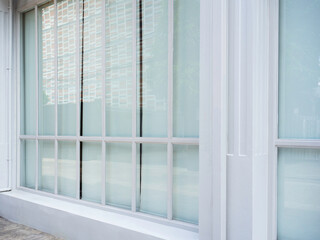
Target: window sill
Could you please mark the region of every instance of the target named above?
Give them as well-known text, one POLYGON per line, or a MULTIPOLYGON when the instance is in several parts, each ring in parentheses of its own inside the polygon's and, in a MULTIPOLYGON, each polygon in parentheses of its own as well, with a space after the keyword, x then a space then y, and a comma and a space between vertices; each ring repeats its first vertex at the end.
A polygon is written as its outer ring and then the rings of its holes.
POLYGON ((198 233, 138 218, 82 205, 75 203, 36 194, 21 190, 14 190, 10 192, 0 193, 0 216, 15 222, 23 224, 54 235, 60 237, 68 239, 90 239, 94 236, 95 239, 105 239, 106 235, 110 239, 172 239, 179 240, 198 239, 198 233))

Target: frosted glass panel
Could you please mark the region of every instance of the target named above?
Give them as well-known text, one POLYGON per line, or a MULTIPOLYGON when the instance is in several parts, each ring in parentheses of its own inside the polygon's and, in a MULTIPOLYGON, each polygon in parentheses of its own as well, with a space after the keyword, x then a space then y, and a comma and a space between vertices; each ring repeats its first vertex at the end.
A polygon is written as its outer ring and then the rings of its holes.
POLYGON ((76 86, 77 82, 76 75, 76 6, 76 0, 64 0, 62 1, 58 1, 57 5, 58 13, 57 11, 58 25, 57 35, 58 41, 58 135, 76 135, 76 86))
POLYGON ((320 4, 318 0, 282 0, 280 3, 280 18, 279 73, 279 138, 307 138, 311 139, 320 138, 320 37, 320 30, 318 22, 320 21, 320 4))
POLYGON ((173 148, 173 219, 198 224, 198 188, 199 166, 199 146, 183 145, 174 145, 173 148))
POLYGON ((39 80, 39 135, 54 135, 55 131, 55 66, 54 53, 55 49, 54 32, 54 9, 53 1, 38 8, 38 39, 39 73, 38 72, 39 80))
POLYGON ((80 14, 80 39, 82 47, 81 51, 83 55, 81 60, 82 64, 81 71, 81 86, 82 90, 81 107, 81 117, 82 129, 81 135, 86 136, 101 136, 102 118, 101 100, 102 92, 102 65, 103 67, 102 58, 103 51, 102 42, 102 0, 85 0, 80 6, 81 13, 80 14))
POLYGON ((168 64, 168 1, 164 0, 158 0, 156 1, 142 1, 142 5, 140 9, 139 1, 137 1, 137 89, 137 136, 152 137, 163 137, 167 136, 167 110, 168 64), (141 8, 141 14, 139 13, 141 8))
POLYGON ((174 47, 173 84, 173 135, 179 137, 199 137, 199 58, 200 24, 200 0, 174 0, 174 47))
POLYGON ((130 209, 131 207, 131 192, 132 180, 131 176, 132 168, 131 154, 132 148, 132 143, 107 143, 106 146, 106 204, 113 205, 118 207, 130 209))
POLYGON ((39 190, 40 190, 53 193, 54 192, 55 182, 55 145, 54 141, 41 141, 39 139, 39 190))
POLYGON ((58 144, 58 194, 59 194, 72 197, 76 197, 76 190, 77 186, 76 181, 77 172, 76 153, 76 144, 75 142, 63 141, 59 141, 58 144))
POLYGON ((278 240, 311 240, 320 239, 320 230, 319 226, 320 220, 320 150, 310 149, 279 149, 278 156, 278 236, 278 240))
POLYGON ((160 216, 165 217, 167 216, 167 145, 161 144, 138 144, 137 151, 137 211, 160 216))
POLYGON ((82 142, 81 146, 82 150, 82 174, 81 185, 82 189, 81 194, 81 199, 89 201, 101 203, 101 166, 102 168, 101 159, 101 143, 82 142))
POLYGON ((20 126, 21 130, 21 134, 31 135, 35 135, 36 125, 36 87, 36 81, 35 56, 36 52, 35 45, 35 11, 33 10, 23 14, 23 39, 22 43, 23 51, 23 57, 21 89, 21 124, 20 126))
POLYGON ((120 0, 116 1, 110 0, 106 0, 106 44, 106 97, 106 136, 131 136, 132 120, 132 81, 133 77, 132 66, 132 53, 132 37, 133 33, 132 26, 132 0, 120 0))
POLYGON ((36 142, 33 140, 25 140, 21 141, 21 147, 20 151, 21 151, 20 172, 20 185, 26 187, 35 189, 36 164, 36 142))

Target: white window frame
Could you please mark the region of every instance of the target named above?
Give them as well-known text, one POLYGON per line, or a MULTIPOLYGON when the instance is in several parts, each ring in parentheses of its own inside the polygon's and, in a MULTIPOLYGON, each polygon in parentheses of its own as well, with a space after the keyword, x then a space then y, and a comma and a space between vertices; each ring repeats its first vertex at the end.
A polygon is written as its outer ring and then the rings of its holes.
POLYGON ((2 35, 0 38, 0 46, 2 54, 1 53, 0 62, 2 63, 0 67, 1 77, 1 88, 3 92, 1 94, 4 100, 2 102, 1 111, 4 117, 0 121, 3 141, 2 144, 0 164, 2 166, 0 169, 1 180, 0 185, 0 192, 9 191, 11 190, 11 171, 10 171, 12 163, 11 158, 11 117, 10 113, 11 97, 11 87, 12 87, 10 79, 12 78, 12 49, 12 22, 9 20, 12 19, 12 6, 11 2, 7 1, 1 1, 0 4, 0 35, 2 35))
MULTIPOLYGON (((55 140, 55 154, 57 159, 57 140, 75 140, 79 149, 79 141, 98 141, 104 143, 109 141, 130 142, 133 144, 143 142, 168 143, 168 150, 172 152, 172 143, 195 144, 199 143, 199 227, 184 223, 165 219, 139 213, 134 213, 134 216, 145 218, 151 221, 159 222, 199 232, 199 239, 226 239, 226 153, 227 141, 226 137, 227 127, 227 25, 227 1, 221 0, 201 0, 200 13, 200 64, 200 114, 199 139, 161 138, 110 138, 104 136, 99 138, 84 137, 80 137, 78 131, 76 137, 65 137, 59 136, 49 137, 35 136, 33 137, 21 136, 21 139, 50 139, 55 140)), ((79 201, 65 197, 41 192, 24 188, 19 186, 20 141, 19 130, 20 116, 19 107, 20 77, 20 62, 19 58, 20 54, 20 14, 37 6, 49 2, 45 0, 30 0, 23 3, 18 2, 15 14, 16 31, 14 35, 17 40, 15 42, 17 51, 15 57, 16 73, 15 81, 17 86, 15 94, 17 120, 15 124, 17 128, 15 142, 17 150, 14 168, 17 164, 17 170, 14 175, 14 186, 18 189, 52 197, 62 199, 100 208, 100 205, 79 201)), ((125 214, 131 214, 130 212, 108 206, 103 206, 103 208, 125 214)), ((172 159, 168 158, 168 171, 172 172, 172 159)), ((172 78, 167 90, 170 94, 172 90, 172 78)), ((172 108, 172 98, 169 98, 169 112, 172 108)), ((169 23, 169 30, 173 32, 173 26, 169 23)), ((168 123, 172 122, 172 117, 168 117, 168 123)), ((172 72, 169 60, 169 73, 172 72)), ((168 16, 172 18, 172 9, 168 16)), ((79 111, 79 103, 77 103, 77 111, 79 111)), ((102 158, 104 161, 104 152, 102 152, 102 158)), ((168 47, 172 47, 172 40, 168 47)), ((169 209, 168 216, 172 216, 169 209)), ((168 127, 170 133, 173 130, 168 127)), ((135 146, 131 154, 134 154, 135 146)), ((131 207, 134 207, 134 199, 131 207)), ((55 193, 58 191, 55 187, 55 193)))
POLYGON ((269 7, 269 50, 269 79, 270 77, 269 86, 269 132, 270 132, 268 140, 269 147, 268 152, 269 150, 268 189, 268 239, 275 240, 277 239, 277 159, 277 150, 276 143, 278 135, 278 52, 279 10, 279 0, 271 0, 269 7))
POLYGON ((269 110, 269 129, 272 131, 269 137, 269 154, 270 158, 269 171, 269 187, 268 191, 269 193, 268 206, 269 210, 268 225, 268 239, 277 240, 277 203, 278 199, 277 192, 277 177, 278 155, 278 148, 289 148, 294 149, 299 148, 320 149, 320 140, 296 139, 287 139, 278 137, 278 103, 279 105, 278 96, 279 92, 278 86, 279 82, 278 75, 279 71, 278 67, 279 61, 279 32, 280 28, 279 23, 279 6, 281 0, 271 0, 269 7, 269 46, 270 50, 269 61, 270 86, 269 97, 270 101, 269 110))

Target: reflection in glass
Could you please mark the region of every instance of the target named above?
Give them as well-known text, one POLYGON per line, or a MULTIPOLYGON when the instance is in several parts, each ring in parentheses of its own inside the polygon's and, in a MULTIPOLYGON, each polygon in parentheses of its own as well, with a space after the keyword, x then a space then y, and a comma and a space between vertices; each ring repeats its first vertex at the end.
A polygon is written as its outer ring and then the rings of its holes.
POLYGON ((106 49, 106 117, 106 136, 131 136, 132 120, 132 55, 133 54, 132 49, 132 0, 120 0, 116 1, 110 0, 106 0, 106 41, 105 45, 106 49))
POLYGON ((320 220, 320 149, 279 149, 278 154, 278 200, 277 204, 278 208, 278 240, 286 240, 290 239, 295 240, 311 240, 320 239, 320 230, 319 226, 320 220))
POLYGON ((139 0, 137 3, 137 136, 150 137, 167 137, 167 110, 168 64, 168 0, 149 1, 139 0))
POLYGON ((101 166, 102 168, 101 161, 101 143, 84 142, 81 145, 82 157, 81 166, 82 170, 81 171, 82 175, 81 180, 81 199, 89 201, 101 203, 101 166))
POLYGON ((173 219, 192 223, 197 224, 198 222, 198 188, 199 166, 199 153, 198 155, 199 148, 198 146, 186 145, 174 145, 173 148, 173 219))
POLYGON ((76 155, 76 144, 75 142, 63 141, 59 141, 58 144, 58 168, 57 172, 58 176, 58 194, 72 197, 76 198, 76 190, 77 186, 76 181, 77 172, 76 155))
POLYGON ((55 145, 54 141, 44 140, 39 140, 39 185, 38 189, 44 191, 53 193, 54 192, 55 184, 55 150, 55 145))
POLYGON ((55 49, 54 32, 54 9, 53 0, 51 2, 42 6, 38 10, 38 40, 39 48, 38 46, 39 66, 39 93, 39 135, 54 135, 55 131, 55 64, 54 53, 55 49))
POLYGON ((76 136, 76 81, 77 83, 76 74, 76 4, 77 0, 63 0, 57 2, 57 28, 58 50, 58 135, 67 135, 76 136))
POLYGON ((302 0, 282 0, 280 3, 280 27, 279 50, 279 138, 301 138, 318 139, 320 136, 320 29, 317 24, 320 19, 320 6, 319 1, 315 0, 306 1, 302 0))
POLYGON ((84 0, 84 4, 80 3, 80 23, 81 67, 80 71, 81 85, 81 125, 80 134, 84 136, 101 136, 101 123, 102 115, 101 107, 102 85, 102 56, 103 52, 102 41, 102 0, 84 0))
POLYGON ((167 216, 167 145, 161 144, 138 144, 137 147, 137 211, 160 216, 165 217, 167 216))
POLYGON ((36 142, 33 140, 22 140, 21 143, 21 147, 20 152, 21 150, 20 171, 20 185, 26 187, 35 189, 36 164, 36 142))
POLYGON ((21 84, 21 106, 20 110, 21 118, 20 126, 21 134, 28 135, 35 135, 36 127, 36 123, 35 119, 36 115, 36 75, 35 62, 36 60, 35 55, 36 51, 35 47, 35 11, 33 10, 23 14, 23 36, 22 40, 23 54, 23 66, 21 84))
POLYGON ((200 0, 174 0, 174 36, 173 73, 173 135, 177 137, 199 137, 198 127, 199 129, 199 57, 200 35, 200 0))
POLYGON ((132 164, 131 157, 131 152, 132 150, 131 143, 107 143, 106 146, 106 204, 112 205, 123 208, 130 209, 131 207, 131 180, 132 182, 131 173, 132 164))

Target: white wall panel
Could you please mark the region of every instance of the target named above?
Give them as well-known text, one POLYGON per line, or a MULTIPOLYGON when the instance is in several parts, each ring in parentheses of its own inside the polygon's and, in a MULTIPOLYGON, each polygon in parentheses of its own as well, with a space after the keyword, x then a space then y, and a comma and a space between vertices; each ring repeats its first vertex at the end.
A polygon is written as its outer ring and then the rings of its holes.
POLYGON ((9 117, 8 106, 8 100, 9 96, 8 93, 9 79, 8 70, 9 64, 8 47, 9 41, 8 35, 9 31, 9 24, 8 1, 6 0, 0 0, 0 117, 0 179, 0 191, 9 188, 9 173, 8 150, 8 121, 9 117))

